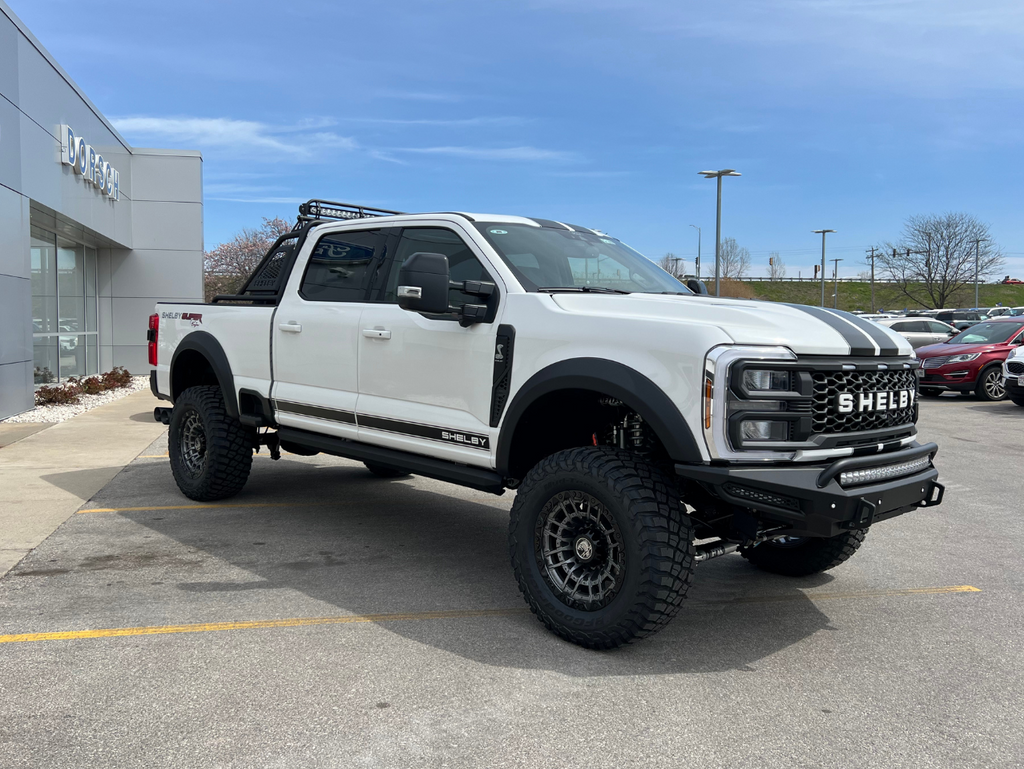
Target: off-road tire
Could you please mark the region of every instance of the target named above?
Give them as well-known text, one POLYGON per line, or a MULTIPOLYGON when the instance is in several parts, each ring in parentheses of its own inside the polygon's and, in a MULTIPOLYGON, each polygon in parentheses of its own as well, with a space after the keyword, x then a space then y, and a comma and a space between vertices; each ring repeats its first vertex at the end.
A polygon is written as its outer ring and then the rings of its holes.
POLYGON ((989 365, 979 373, 978 385, 974 392, 975 398, 980 401, 1000 401, 1006 399, 1006 391, 1003 379, 1001 365, 989 365))
POLYGON ((846 561, 859 549, 866 535, 866 530, 857 529, 829 538, 802 538, 796 543, 787 543, 772 541, 767 541, 748 548, 741 548, 740 554, 755 566, 765 571, 786 576, 801 577, 819 573, 833 568, 846 561))
POLYGON ((171 415, 168 440, 170 464, 175 481, 183 494, 191 499, 199 501, 215 501, 236 495, 244 486, 251 470, 254 437, 251 431, 227 414, 221 389, 215 386, 199 386, 186 389, 176 401, 171 415))
POLYGON ((942 394, 942 390, 940 388, 922 387, 920 389, 920 395, 926 397, 937 397, 942 394))
POLYGON ((381 478, 395 478, 406 477, 410 475, 408 472, 387 467, 369 462, 364 462, 365 467, 374 475, 381 478))
POLYGON ((558 452, 540 461, 524 478, 510 512, 509 547, 515 578, 530 608, 550 631, 569 641, 593 649, 614 648, 649 635, 664 627, 678 612, 692 580, 694 557, 692 522, 681 503, 673 479, 635 454, 606 447, 583 447, 558 452), (583 607, 563 590, 558 590, 541 558, 548 523, 557 510, 584 510, 584 501, 589 515, 592 507, 618 537, 621 547, 615 550, 618 568, 607 598, 583 607))

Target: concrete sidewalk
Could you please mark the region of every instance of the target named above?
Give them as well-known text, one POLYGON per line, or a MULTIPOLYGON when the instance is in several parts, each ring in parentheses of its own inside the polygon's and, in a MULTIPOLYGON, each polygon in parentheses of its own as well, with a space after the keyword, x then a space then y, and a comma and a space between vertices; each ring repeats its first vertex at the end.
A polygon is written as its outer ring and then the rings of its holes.
POLYGON ((167 428, 153 420, 152 410, 161 403, 146 390, 89 411, 74 418, 23 438, 0 449, 0 577, 7 573, 30 551, 37 546, 139 454, 167 428))

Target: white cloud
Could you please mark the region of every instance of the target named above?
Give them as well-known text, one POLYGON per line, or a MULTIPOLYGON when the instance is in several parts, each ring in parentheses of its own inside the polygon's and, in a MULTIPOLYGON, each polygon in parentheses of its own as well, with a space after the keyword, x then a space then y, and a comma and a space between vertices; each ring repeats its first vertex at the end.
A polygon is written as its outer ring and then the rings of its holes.
POLYGON ((220 118, 203 118, 183 117, 177 118, 136 116, 112 118, 112 124, 134 144, 154 142, 168 143, 204 151, 224 151, 231 154, 244 155, 258 154, 265 158, 267 149, 293 160, 313 159, 323 150, 355 150, 359 145, 354 139, 334 133, 314 130, 330 124, 323 121, 303 121, 294 125, 276 126, 261 122, 220 118))
POLYGON ((395 151, 412 153, 442 155, 479 160, 520 161, 542 161, 571 162, 579 159, 576 153, 543 149, 530 146, 523 146, 500 148, 490 148, 463 146, 436 146, 420 148, 402 148, 395 151))

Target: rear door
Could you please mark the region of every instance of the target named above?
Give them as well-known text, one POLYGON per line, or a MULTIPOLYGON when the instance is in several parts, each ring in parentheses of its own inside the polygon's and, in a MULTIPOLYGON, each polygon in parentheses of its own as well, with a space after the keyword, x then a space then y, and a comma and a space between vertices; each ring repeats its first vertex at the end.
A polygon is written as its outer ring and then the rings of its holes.
POLYGON ((274 371, 273 395, 277 421, 283 425, 351 438, 356 436, 355 416, 358 382, 358 348, 361 315, 368 305, 369 290, 384 260, 384 238, 380 229, 331 231, 319 237, 306 264, 296 264, 297 275, 293 275, 277 313, 272 331, 274 371))
POLYGON ((949 332, 957 331, 943 322, 930 320, 926 322, 928 327, 930 343, 939 343, 947 340, 953 335, 949 332))
MULTIPOLYGON (((479 280, 501 284, 490 274, 476 245, 464 234, 451 225, 403 229, 375 303, 365 308, 360 319, 358 420, 359 440, 490 468, 494 430, 489 425, 498 320, 461 327, 455 314, 429 316, 401 309, 397 303, 398 272, 405 259, 415 252, 442 253, 448 257, 452 281, 479 280)), ((482 299, 452 289, 450 297, 451 306, 485 303, 482 299)), ((500 303, 500 295, 490 301, 500 303)))

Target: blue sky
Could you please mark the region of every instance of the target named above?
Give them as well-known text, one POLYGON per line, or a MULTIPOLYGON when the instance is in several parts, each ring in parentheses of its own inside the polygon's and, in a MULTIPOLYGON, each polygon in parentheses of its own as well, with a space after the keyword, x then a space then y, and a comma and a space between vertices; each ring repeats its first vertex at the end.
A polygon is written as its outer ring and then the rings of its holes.
POLYGON ((724 181, 723 232, 751 250, 756 273, 765 271, 769 251, 781 251, 789 275, 808 275, 821 250, 816 228, 830 228, 828 255, 841 258, 840 275, 863 272, 866 247, 897 236, 907 215, 966 211, 985 221, 1008 258, 1007 270, 1024 279, 1024 224, 1021 168, 1024 155, 1024 5, 1017 0, 718 0, 714 2, 587 0, 386 2, 150 0, 8 0, 9 4, 131 144, 198 149, 204 154, 206 247, 210 248, 265 216, 294 217, 297 202, 316 196, 410 211, 461 210, 535 215, 596 227, 614 234, 653 258, 674 251, 691 269, 698 245, 693 223, 703 228, 705 273, 714 248, 715 188, 696 174, 706 168, 737 168, 744 176, 724 181), (88 16, 91 35, 76 21, 88 16))

